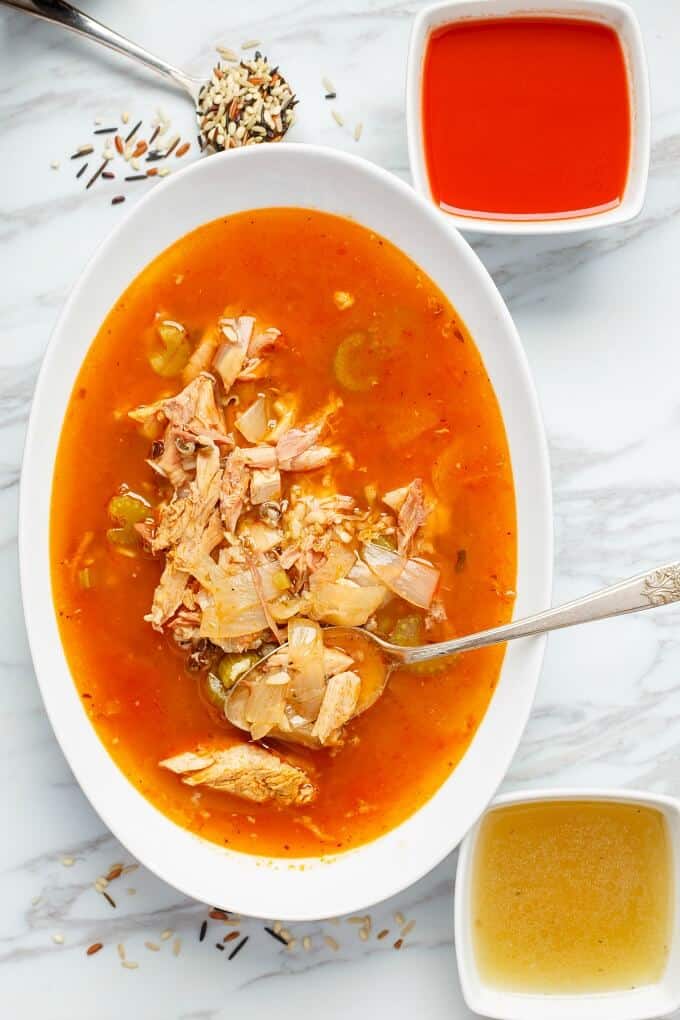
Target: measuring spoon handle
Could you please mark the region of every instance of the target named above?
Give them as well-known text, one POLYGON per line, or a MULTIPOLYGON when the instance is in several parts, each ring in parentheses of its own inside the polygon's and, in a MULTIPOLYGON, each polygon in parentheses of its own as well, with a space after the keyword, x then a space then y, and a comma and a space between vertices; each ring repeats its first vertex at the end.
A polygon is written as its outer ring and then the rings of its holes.
POLYGON ((399 649, 399 659, 406 663, 422 662, 465 651, 505 642, 519 638, 537 635, 575 625, 666 605, 680 600, 680 562, 675 562, 640 574, 563 605, 505 625, 460 638, 427 646, 399 649))
POLYGON ((5 5, 49 22, 57 24, 141 63, 188 91, 195 102, 197 98, 198 82, 178 69, 87 15, 64 0, 0 0, 5 5))

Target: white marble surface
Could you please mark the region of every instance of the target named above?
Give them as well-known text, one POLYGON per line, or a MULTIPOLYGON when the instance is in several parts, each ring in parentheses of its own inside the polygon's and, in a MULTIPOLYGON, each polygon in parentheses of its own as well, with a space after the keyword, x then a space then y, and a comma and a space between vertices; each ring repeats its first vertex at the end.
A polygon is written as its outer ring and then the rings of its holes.
MULTIPOLYGON (((454 857, 401 897, 374 910, 374 932, 388 926, 392 937, 361 943, 352 925, 295 926, 295 935, 313 935, 313 951, 290 954, 267 936, 258 922, 242 922, 251 940, 233 963, 212 947, 223 928, 214 922, 203 945, 196 938, 206 908, 185 899, 142 869, 112 884, 115 912, 91 885, 113 862, 130 860, 89 806, 68 770, 42 709, 25 638, 18 584, 16 518, 23 436, 39 362, 59 309, 88 257, 122 213, 109 204, 113 184, 84 192, 67 155, 89 136, 94 116, 113 117, 125 109, 147 119, 160 102, 181 130, 192 131, 191 107, 142 71, 53 27, 4 11, 0 17, 0 281, 0 732, 2 827, 0 854, 0 1014, 3 1020, 119 1020, 213 1020, 234 1015, 290 1017, 319 1012, 328 1020, 414 1014, 432 1020, 467 1016, 455 974, 451 916, 454 857), (395 909, 418 921, 400 954, 392 950, 395 909), (169 927, 183 940, 177 959, 168 940, 157 954, 143 947, 169 927), (121 940, 140 969, 121 969, 114 945, 121 940), (329 932, 342 943, 337 954, 321 944, 320 931, 329 932), (106 943, 99 955, 86 959, 84 948, 97 939, 106 943)), ((680 401, 678 383, 680 364, 680 6, 676 0, 635 0, 649 56, 653 102, 653 155, 648 198, 641 218, 626 227, 564 239, 475 239, 475 245, 504 294, 527 349, 544 407, 553 463, 556 521, 556 599, 564 599, 678 554, 680 401)), ((295 137, 353 150, 408 178, 402 96, 407 39, 416 4, 392 0, 257 0, 247 5, 171 0, 88 0, 87 11, 191 71, 209 67, 213 43, 232 45, 256 36, 287 71, 302 100, 295 137), (349 130, 336 127, 319 83, 324 73, 334 81, 349 130), (349 132, 358 119, 365 123, 359 144, 349 132)), ((552 637, 534 712, 505 788, 557 784, 627 784, 680 795, 680 613, 670 609, 552 637)), ((127 208, 147 184, 129 185, 127 208)))

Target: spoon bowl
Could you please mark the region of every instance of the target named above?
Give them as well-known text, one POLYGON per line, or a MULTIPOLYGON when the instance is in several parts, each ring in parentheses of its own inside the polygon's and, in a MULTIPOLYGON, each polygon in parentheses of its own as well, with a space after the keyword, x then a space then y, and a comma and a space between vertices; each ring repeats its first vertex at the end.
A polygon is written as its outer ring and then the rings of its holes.
MULTIPOLYGON (((571 626, 666 605, 680 600, 680 561, 652 569, 563 605, 505 625, 447 641, 418 646, 403 646, 392 643, 364 628, 344 627, 323 628, 324 647, 342 650, 353 660, 352 668, 361 679, 360 691, 351 718, 358 716, 374 705, 384 692, 393 670, 400 666, 411 666, 453 658, 459 653, 571 626)), ((276 654, 286 663, 287 641, 258 661, 234 685, 225 702, 225 715, 234 726, 252 733, 246 710, 250 694, 257 685, 267 683, 267 662, 276 654)), ((272 728, 267 733, 283 742, 300 743, 315 749, 325 745, 314 736, 312 719, 290 729, 272 728)), ((332 743, 339 743, 343 734, 340 730, 332 743)))

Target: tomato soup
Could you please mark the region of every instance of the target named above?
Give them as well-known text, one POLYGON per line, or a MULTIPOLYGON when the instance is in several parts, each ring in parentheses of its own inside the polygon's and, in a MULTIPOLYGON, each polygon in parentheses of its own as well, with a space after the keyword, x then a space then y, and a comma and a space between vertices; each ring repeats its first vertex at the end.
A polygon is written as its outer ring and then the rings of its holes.
POLYGON ((435 202, 454 213, 492 218, 561 218, 603 211, 620 204, 626 186, 631 140, 631 111, 626 63, 620 39, 613 29, 600 23, 577 19, 515 17, 454 23, 434 31, 429 40, 425 56, 422 88, 423 138, 431 190, 435 202))
MULTIPOLYGON (((318 855, 353 848, 390 830, 429 799, 458 763, 486 710, 499 675, 504 649, 491 647, 462 656, 439 671, 397 669, 380 699, 319 746, 290 746, 266 725, 250 736, 228 722, 220 686, 235 665, 231 642, 218 627, 194 644, 194 632, 215 605, 194 577, 185 588, 182 609, 163 612, 156 598, 172 554, 158 538, 160 521, 193 492, 198 457, 212 457, 224 498, 235 457, 278 456, 283 499, 259 504, 252 488, 268 471, 254 472, 238 525, 213 514, 218 529, 203 568, 210 575, 229 569, 242 590, 249 582, 246 569, 261 570, 260 595, 271 599, 269 617, 295 604, 312 622, 336 622, 342 599, 324 613, 306 596, 306 581, 283 534, 286 521, 320 490, 334 494, 332 524, 342 542, 352 542, 355 525, 382 527, 399 504, 401 530, 409 507, 423 494, 427 507, 399 537, 399 549, 415 550, 427 578, 438 577, 436 598, 425 612, 385 589, 365 622, 402 643, 437 640, 505 623, 513 612, 516 560, 514 488, 504 426, 494 393, 474 341, 446 297, 405 255, 375 233, 344 219, 304 209, 263 209, 208 223, 175 243, 142 272, 112 308, 85 358, 66 413, 54 474, 51 524, 52 588, 64 648, 84 708, 111 756, 136 788, 173 821, 216 843, 245 852, 277 856, 318 855), (255 768, 272 764, 295 788, 285 802, 258 802, 263 786, 200 785, 214 765, 211 754, 252 755, 255 768), (170 425, 157 433, 158 419, 187 405, 187 374, 198 357, 203 367, 188 387, 203 385, 228 437, 203 424, 199 438, 188 420, 170 450, 170 425), (225 311, 257 340, 257 351, 228 390, 224 352, 232 356, 236 343, 220 344, 216 361, 203 357, 216 325, 234 339, 225 311), (279 441, 259 441, 278 416, 279 441), (308 422, 318 422, 319 443, 309 449, 308 422), (177 477, 169 481, 163 466, 171 452, 177 477), (245 546, 245 526, 252 536, 270 541, 245 546), (262 399, 269 403, 263 423, 256 412, 262 399), (151 536, 151 545, 141 542, 137 527, 151 536), (308 440, 302 453, 290 448, 302 439, 308 440)), ((377 587, 376 572, 351 557, 333 591, 362 598, 377 587)), ((298 543, 313 539, 329 503, 321 499, 296 532, 298 543)), ((388 526, 372 553, 395 561, 401 554, 388 526)), ((342 552, 327 556, 311 544, 304 570, 325 570, 342 552)), ((240 647, 262 655, 262 635, 240 647)), ((248 603, 249 620, 260 611, 248 603)))

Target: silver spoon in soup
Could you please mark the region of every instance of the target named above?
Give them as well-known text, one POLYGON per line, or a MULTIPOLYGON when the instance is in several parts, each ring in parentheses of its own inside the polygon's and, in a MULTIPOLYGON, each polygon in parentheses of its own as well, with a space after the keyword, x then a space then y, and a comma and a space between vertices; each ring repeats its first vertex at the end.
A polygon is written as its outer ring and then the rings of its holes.
POLYGON ((267 654, 235 680, 224 702, 225 717, 235 726, 249 732, 254 739, 269 737, 314 748, 333 746, 341 742, 345 724, 371 707, 382 695, 395 667, 423 667, 425 663, 445 662, 460 653, 525 637, 535 636, 566 627, 663 606, 680 600, 680 562, 658 567, 555 608, 495 628, 443 642, 408 647, 394 644, 362 628, 322 627, 310 620, 294 619, 289 622, 289 641, 267 654))

